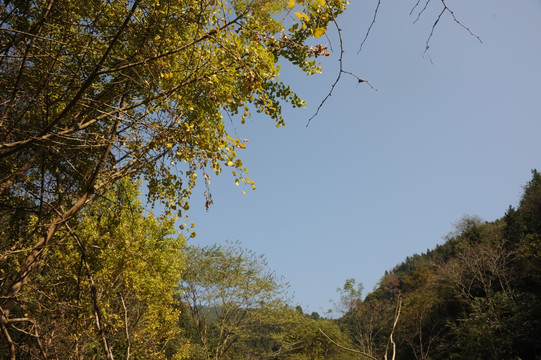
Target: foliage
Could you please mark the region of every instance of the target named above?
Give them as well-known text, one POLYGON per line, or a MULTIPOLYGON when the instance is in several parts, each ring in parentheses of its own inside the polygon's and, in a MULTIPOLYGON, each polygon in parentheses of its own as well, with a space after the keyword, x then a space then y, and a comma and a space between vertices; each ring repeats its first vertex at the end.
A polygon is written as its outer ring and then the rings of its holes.
POLYGON ((341 331, 339 325, 334 321, 323 319, 314 319, 305 315, 301 319, 290 326, 289 330, 285 332, 287 340, 292 350, 280 359, 310 360, 324 360, 328 359, 333 360, 340 360, 355 359, 356 357, 349 353, 335 346, 323 335, 322 331, 334 340, 343 344, 349 345, 349 341, 346 334, 341 331))
MULTIPOLYGON (((54 357, 59 359, 105 357, 163 358, 162 347, 177 335, 179 330, 175 323, 178 313, 173 296, 184 265, 184 257, 181 251, 185 245, 183 237, 176 235, 173 229, 173 221, 155 218, 152 214, 146 215, 138 198, 137 186, 127 181, 120 181, 114 188, 81 212, 77 218, 71 219, 65 229, 58 232, 59 239, 55 247, 48 249, 47 255, 40 262, 38 271, 31 276, 25 289, 19 293, 20 307, 15 314, 17 318, 26 318, 18 321, 12 327, 13 340, 19 344, 17 354, 24 358, 54 357)), ((4 263, 0 270, 4 279, 14 268, 4 263)), ((8 350, 2 345, 0 352, 2 358, 7 358, 8 350)))
POLYGON ((236 152, 247 146, 222 119, 231 116, 241 122, 252 112, 267 114, 278 126, 285 125, 280 113, 283 102, 299 108, 305 104, 287 85, 278 79, 280 60, 292 63, 308 74, 320 71, 315 59, 324 47, 315 52, 308 44, 310 38, 318 38, 345 8, 346 0, 271 1, 267 0, 136 0, 130 1, 18 0, 4 2, 0 7, 0 83, 5 85, 0 91, 0 215, 2 221, 0 251, 4 272, 0 285, 2 330, 13 355, 17 343, 10 340, 15 314, 22 311, 22 290, 37 278, 38 268, 53 266, 46 262, 54 258, 49 251, 67 251, 61 257, 67 257, 71 249, 64 246, 68 222, 78 218, 82 209, 103 197, 121 179, 144 180, 149 200, 163 203, 168 215, 186 216, 192 190, 198 180, 204 182, 206 207, 213 203, 209 187, 211 173, 218 174, 230 167, 236 183, 255 188, 236 152))
MULTIPOLYGON (((186 249, 187 265, 180 288, 181 300, 188 306, 191 322, 196 336, 190 339, 199 348, 203 358, 224 359, 239 351, 243 343, 252 341, 260 329, 270 323, 272 311, 281 307, 285 288, 273 272, 269 271, 265 259, 252 251, 244 249, 237 243, 228 243, 224 245, 215 245, 204 247, 191 246, 186 249)), ((199 357, 192 354, 194 359, 199 357)))

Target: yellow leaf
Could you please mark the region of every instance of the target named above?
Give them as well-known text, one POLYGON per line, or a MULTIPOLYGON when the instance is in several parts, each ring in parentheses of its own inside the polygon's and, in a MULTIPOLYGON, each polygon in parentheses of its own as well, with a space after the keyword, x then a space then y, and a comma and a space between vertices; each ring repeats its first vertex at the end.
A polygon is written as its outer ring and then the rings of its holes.
POLYGON ((289 9, 293 9, 291 8, 295 7, 295 0, 289 0, 288 7, 289 9))
POLYGON ((325 34, 326 30, 325 28, 318 27, 313 30, 313 35, 315 38, 319 38, 321 36, 325 34))
POLYGON ((239 181, 237 178, 235 181, 235 185, 239 186, 239 181))
POLYGON ((307 22, 311 21, 310 20, 310 18, 304 13, 295 12, 295 14, 300 20, 304 20, 303 19, 307 22))
POLYGON ((325 0, 317 0, 320 4, 321 6, 325 6, 325 0))
POLYGON ((232 161, 228 161, 227 164, 227 166, 234 166, 234 163, 232 161))

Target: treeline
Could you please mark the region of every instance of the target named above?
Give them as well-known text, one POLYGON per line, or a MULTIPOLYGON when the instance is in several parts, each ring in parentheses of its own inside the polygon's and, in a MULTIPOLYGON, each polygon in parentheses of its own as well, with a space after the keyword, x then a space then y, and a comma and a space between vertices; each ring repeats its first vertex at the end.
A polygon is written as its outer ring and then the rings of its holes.
MULTIPOLYGON (((288 286, 270 270, 264 258, 236 243, 200 247, 187 245, 183 236, 176 234, 172 220, 146 213, 138 197, 138 185, 124 180, 59 230, 57 244, 44 250, 36 272, 30 275, 11 310, 11 323, 1 325, 0 358, 37 359, 306 359, 538 359, 541 353, 541 174, 534 170, 532 179, 524 188, 524 193, 517 208, 509 207, 504 217, 494 222, 484 222, 475 216, 462 219, 443 244, 424 254, 411 256, 383 276, 376 289, 363 297, 363 285, 350 278, 339 291, 340 300, 337 306, 343 315, 335 320, 320 317, 318 313, 304 314, 300 307, 292 307, 287 296, 288 286)), ((0 236, 31 240, 33 226, 28 218, 12 212, 3 212, 0 236)), ((1 279, 10 279, 26 254, 2 247, 1 279)))
MULTIPOLYGON (((66 223, 57 233, 55 245, 44 248, 35 272, 29 275, 15 302, 10 305, 10 323, 3 323, 0 341, 0 359, 327 359, 344 359, 319 330, 320 328, 339 341, 348 342, 337 323, 322 319, 315 313, 308 317, 288 305, 286 295, 287 285, 269 269, 264 258, 236 243, 203 247, 187 246, 184 236, 175 233, 173 220, 147 213, 138 197, 140 193, 137 184, 124 180, 66 223)), ((0 236, 29 243, 35 238, 33 221, 22 213, 5 211, 0 213, 0 236)), ((1 247, 0 277, 2 282, 18 276, 16 270, 27 255, 25 251, 15 251, 6 246, 1 247)), ((9 303, 3 298, 4 307, 9 303)))
POLYGON ((376 290, 361 298, 361 288, 355 286, 354 280, 347 281, 342 291, 342 302, 346 307, 345 315, 337 322, 358 350, 380 359, 387 345, 395 312, 398 295, 402 299, 400 316, 393 336, 396 343, 396 359, 538 359, 541 355, 541 229, 541 174, 534 170, 532 179, 524 188, 524 193, 517 208, 509 207, 504 217, 493 222, 484 222, 476 217, 465 217, 456 227, 456 232, 447 236, 445 243, 424 254, 411 256, 384 276, 376 290))

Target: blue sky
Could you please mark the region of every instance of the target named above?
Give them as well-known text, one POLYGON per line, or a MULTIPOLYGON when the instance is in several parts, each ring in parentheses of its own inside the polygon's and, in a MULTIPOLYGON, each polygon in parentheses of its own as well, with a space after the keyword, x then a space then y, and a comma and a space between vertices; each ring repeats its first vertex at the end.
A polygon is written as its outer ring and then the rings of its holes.
POLYGON ((345 75, 317 117, 306 127, 307 121, 328 91, 338 71, 337 53, 323 59, 324 74, 308 77, 288 67, 283 68, 281 79, 290 84, 309 104, 306 109, 285 109, 286 128, 276 129, 270 119, 255 115, 237 129, 239 136, 251 140, 240 154, 258 188, 243 195, 227 172, 212 179, 213 207, 206 213, 201 190, 194 192, 190 217, 196 224, 197 237, 191 243, 208 244, 229 240, 242 242, 244 246, 266 256, 272 270, 290 282, 295 304, 300 304, 305 311, 323 312, 332 306, 328 300, 337 298, 336 289, 350 277, 364 283, 366 291, 372 290, 382 275, 409 255, 423 252, 441 242, 463 215, 477 215, 488 221, 501 217, 509 205, 516 205, 533 168, 541 169, 541 0, 508 0, 446 1, 457 17, 483 40, 483 44, 454 22, 448 12, 442 17, 431 40, 429 52, 423 56, 426 40, 441 8, 441 2, 433 0, 415 25, 416 14, 408 15, 416 1, 382 0, 377 20, 361 53, 356 53, 371 21, 377 1, 352 0, 349 8, 339 19, 346 49, 344 68, 370 81, 378 92, 345 75))

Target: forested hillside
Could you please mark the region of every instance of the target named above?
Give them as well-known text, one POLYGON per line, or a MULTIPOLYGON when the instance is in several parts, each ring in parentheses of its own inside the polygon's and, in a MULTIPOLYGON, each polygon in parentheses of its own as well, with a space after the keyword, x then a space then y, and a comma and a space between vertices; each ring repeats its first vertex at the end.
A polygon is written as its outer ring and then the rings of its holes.
POLYGON ((493 222, 485 222, 476 217, 465 217, 456 225, 456 232, 447 236, 445 243, 424 254, 410 256, 384 276, 376 290, 368 294, 363 301, 349 279, 342 291, 344 303, 348 305, 345 315, 338 321, 342 330, 346 332, 358 350, 379 358, 386 347, 395 313, 396 298, 401 297, 401 311, 394 334, 397 346, 397 359, 538 359, 541 354, 541 231, 541 174, 534 170, 531 181, 524 187, 524 192, 517 208, 509 207, 504 217, 493 222))
POLYGON ((534 170, 517 207, 509 207, 504 217, 493 222, 486 222, 475 216, 465 217, 457 224, 455 232, 447 236, 444 243, 425 253, 409 256, 382 277, 376 289, 363 297, 363 285, 349 278, 339 290, 340 299, 336 308, 344 314, 336 320, 321 318, 318 313, 304 314, 299 305, 294 309, 283 296, 283 287, 273 273, 265 271, 265 262, 237 244, 190 249, 188 258, 195 259, 184 276, 182 296, 180 302, 182 307, 180 344, 191 348, 190 359, 205 359, 209 356, 218 359, 416 359, 538 359, 541 354, 541 194, 541 174, 534 170))

